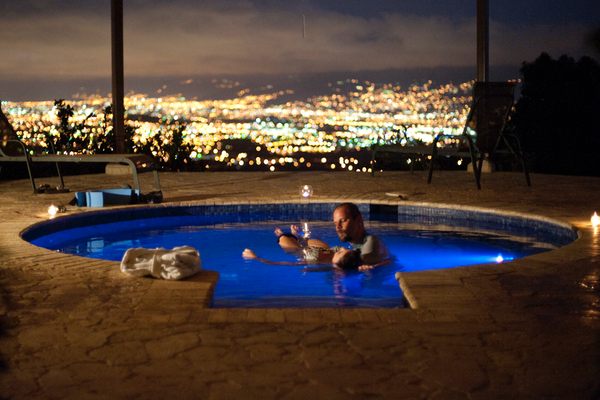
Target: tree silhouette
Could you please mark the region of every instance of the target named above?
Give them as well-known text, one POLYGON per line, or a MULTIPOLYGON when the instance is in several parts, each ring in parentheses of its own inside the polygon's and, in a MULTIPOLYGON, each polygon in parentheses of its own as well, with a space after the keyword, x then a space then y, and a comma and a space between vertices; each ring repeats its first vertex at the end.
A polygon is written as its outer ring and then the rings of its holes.
POLYGON ((543 52, 533 63, 523 63, 521 70, 523 80, 521 96, 516 105, 516 110, 512 120, 516 132, 520 137, 526 152, 530 157, 532 170, 536 172, 587 175, 600 175, 600 158, 597 154, 600 147, 600 64, 590 57, 583 57, 578 61, 565 55, 556 60, 543 52))
POLYGON ((54 131, 48 136, 49 145, 53 146, 53 150, 60 153, 77 152, 89 153, 93 152, 93 144, 90 138, 89 128, 86 124, 87 120, 95 114, 93 112, 87 115, 83 121, 79 123, 72 123, 71 119, 74 115, 74 110, 72 106, 67 104, 62 98, 54 101, 54 105, 59 122, 55 127, 54 131))

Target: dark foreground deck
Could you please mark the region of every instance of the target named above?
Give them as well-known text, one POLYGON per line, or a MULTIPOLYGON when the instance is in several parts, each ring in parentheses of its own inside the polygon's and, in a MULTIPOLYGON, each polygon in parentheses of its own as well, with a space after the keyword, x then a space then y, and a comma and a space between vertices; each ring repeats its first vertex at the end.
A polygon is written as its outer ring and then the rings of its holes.
MULTIPOLYGON (((19 232, 30 224, 46 218, 46 209, 51 202, 67 202, 74 194, 33 195, 28 181, 0 181, 0 322, 0 398, 133 399, 193 398, 206 399, 315 399, 426 398, 430 399, 551 398, 590 399, 599 395, 600 259, 600 232, 594 233, 588 221, 594 209, 600 210, 600 178, 533 175, 533 187, 527 187, 521 174, 497 173, 483 176, 483 189, 477 192, 471 176, 464 172, 437 172, 432 185, 425 184, 425 173, 392 172, 376 175, 322 172, 248 173, 166 173, 161 176, 166 203, 215 204, 243 201, 296 201, 300 184, 312 184, 315 201, 354 201, 427 202, 476 206, 546 216, 577 226, 582 238, 563 248, 505 264, 406 274, 401 278, 415 308, 391 310, 287 309, 208 309, 204 305, 217 274, 205 271, 188 281, 172 282, 126 277, 118 271, 117 263, 86 259, 40 249, 20 239, 19 232), (403 199, 390 197, 387 192, 401 193, 403 199)), ((103 175, 68 177, 72 190, 115 186, 122 178, 103 175)))

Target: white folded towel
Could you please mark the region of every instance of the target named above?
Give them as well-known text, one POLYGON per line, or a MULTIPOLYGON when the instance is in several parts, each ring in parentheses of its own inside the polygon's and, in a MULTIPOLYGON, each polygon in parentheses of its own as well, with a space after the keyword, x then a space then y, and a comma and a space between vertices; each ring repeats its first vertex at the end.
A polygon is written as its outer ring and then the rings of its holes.
POLYGON ((179 246, 170 250, 162 248, 153 249, 139 248, 131 248, 126 251, 121 262, 121 271, 128 274, 139 277, 150 275, 156 278, 160 278, 168 280, 179 280, 193 275, 200 271, 201 265, 200 255, 196 249, 190 246, 179 246))

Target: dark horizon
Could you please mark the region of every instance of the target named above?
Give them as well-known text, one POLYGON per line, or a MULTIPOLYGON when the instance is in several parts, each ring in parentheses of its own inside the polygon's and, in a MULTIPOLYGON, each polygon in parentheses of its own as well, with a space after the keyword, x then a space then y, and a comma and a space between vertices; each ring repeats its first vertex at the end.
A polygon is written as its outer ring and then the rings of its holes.
MULTIPOLYGON (((145 77, 125 76, 125 93, 143 93, 151 97, 162 97, 179 94, 190 100, 195 99, 201 100, 235 98, 240 90, 249 89, 253 94, 291 89, 295 93, 285 98, 293 100, 305 100, 311 97, 330 93, 332 88, 328 85, 340 80, 355 79, 374 82, 378 84, 389 83, 399 84, 404 87, 414 84, 420 84, 431 80, 435 84, 460 83, 475 79, 476 73, 476 65, 466 67, 410 68, 392 68, 383 70, 339 71, 308 73, 252 74, 195 75, 181 76, 145 77)), ((17 102, 32 101, 49 101, 61 98, 71 100, 78 96, 95 94, 109 97, 111 88, 111 77, 102 78, 92 78, 36 79, 9 80, 0 78, 0 100, 17 102)), ((520 66, 490 66, 490 80, 501 80, 518 79, 520 66)))
MULTIPOLYGON (((340 79, 351 77, 407 83, 431 79, 443 81, 470 80, 475 76, 476 52, 476 1, 453 0, 444 2, 429 0, 409 2, 343 0, 304 0, 300 2, 282 2, 270 0, 239 0, 195 2, 187 0, 131 0, 124 3, 123 29, 125 90, 151 94, 165 84, 173 89, 172 93, 182 92, 188 97, 211 97, 226 94, 207 85, 180 85, 176 82, 192 79, 203 81, 210 77, 235 79, 252 87, 268 81, 260 73, 271 77, 293 75, 321 80, 327 75, 340 79), (444 69, 453 73, 444 77, 444 69), (342 74, 337 71, 355 71, 342 74)), ((108 93, 111 73, 111 33, 110 2, 78 2, 70 0, 24 0, 17 2, 5 2, 1 4, 0 45, 0 99, 20 101, 41 99, 68 98, 77 92, 108 93)), ((600 3, 587 0, 548 3, 542 0, 500 2, 489 2, 489 58, 491 81, 516 77, 522 61, 532 62, 544 51, 556 59, 564 54, 577 59, 586 54, 597 57, 598 53, 588 43, 589 36, 598 29, 598 15, 600 3), (494 71, 499 66, 513 66, 510 75, 494 71)), ((289 79, 272 78, 286 84, 289 79)), ((314 95, 310 86, 305 92, 314 95)))

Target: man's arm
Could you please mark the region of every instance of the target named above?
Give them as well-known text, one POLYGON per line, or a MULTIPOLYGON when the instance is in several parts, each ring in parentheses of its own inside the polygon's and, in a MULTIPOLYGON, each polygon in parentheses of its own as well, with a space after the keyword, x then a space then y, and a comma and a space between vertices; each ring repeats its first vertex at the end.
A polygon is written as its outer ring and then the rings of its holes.
POLYGON ((358 270, 361 271, 368 271, 378 267, 386 265, 392 262, 393 261, 389 258, 385 260, 375 264, 365 264, 358 267, 358 270))
POLYGON ((365 240, 364 244, 360 248, 362 262, 366 265, 374 265, 383 261, 388 258, 388 254, 387 250, 385 246, 377 236, 372 235, 368 235, 365 240))

